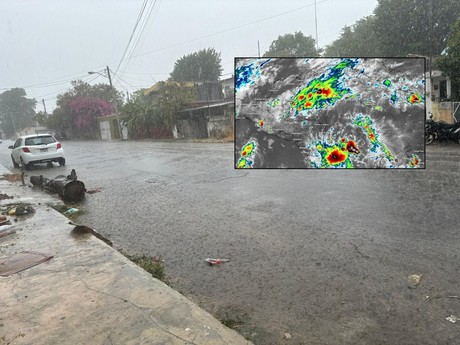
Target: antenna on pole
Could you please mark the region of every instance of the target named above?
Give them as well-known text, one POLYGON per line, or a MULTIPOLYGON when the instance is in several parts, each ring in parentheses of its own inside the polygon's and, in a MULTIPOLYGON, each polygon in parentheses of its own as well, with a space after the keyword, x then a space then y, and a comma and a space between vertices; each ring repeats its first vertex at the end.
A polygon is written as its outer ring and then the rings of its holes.
POLYGON ((316 47, 317 51, 319 50, 318 39, 318 33, 317 16, 317 0, 315 0, 314 3, 315 19, 315 23, 316 39, 316 47))
POLYGON ((260 59, 260 45, 259 40, 257 41, 258 47, 258 56, 260 59))

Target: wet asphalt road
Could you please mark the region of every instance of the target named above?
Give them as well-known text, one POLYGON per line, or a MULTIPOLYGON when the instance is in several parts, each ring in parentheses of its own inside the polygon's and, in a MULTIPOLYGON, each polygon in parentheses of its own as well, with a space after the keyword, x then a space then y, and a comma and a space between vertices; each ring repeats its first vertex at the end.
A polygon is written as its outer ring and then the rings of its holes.
MULTIPOLYGON (((459 239, 460 145, 439 145, 428 147, 426 170, 368 170, 340 171, 264 170, 242 171, 233 169, 233 144, 221 144, 146 142, 63 142, 68 164, 64 167, 47 168, 43 166, 27 173, 51 177, 69 173, 73 167, 87 188, 102 187, 102 192, 89 195, 81 206, 86 212, 78 219, 111 239, 117 247, 129 252, 163 256, 171 285, 215 315, 239 316, 243 323, 239 330, 257 344, 335 344, 339 345, 382 344, 460 344, 460 322, 452 323, 444 319, 452 314, 460 318, 460 299, 447 296, 460 296, 460 252, 459 239), (203 260, 208 257, 230 258, 231 262, 218 267, 210 267, 203 260), (411 273, 424 276, 417 288, 409 288, 407 278, 411 273), (282 339, 286 332, 291 334, 291 340, 282 339)), ((8 141, 0 146, 0 162, 12 170, 7 147, 8 141)))

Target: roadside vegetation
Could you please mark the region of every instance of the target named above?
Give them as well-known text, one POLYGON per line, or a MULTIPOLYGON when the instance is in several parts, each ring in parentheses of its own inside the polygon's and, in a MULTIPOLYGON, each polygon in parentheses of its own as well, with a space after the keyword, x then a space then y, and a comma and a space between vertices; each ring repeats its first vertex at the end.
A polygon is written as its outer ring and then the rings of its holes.
POLYGON ((168 285, 169 284, 166 278, 164 261, 161 256, 150 256, 142 254, 136 254, 132 255, 124 252, 125 251, 120 250, 120 253, 127 257, 127 258, 152 275, 152 277, 162 281, 168 285))

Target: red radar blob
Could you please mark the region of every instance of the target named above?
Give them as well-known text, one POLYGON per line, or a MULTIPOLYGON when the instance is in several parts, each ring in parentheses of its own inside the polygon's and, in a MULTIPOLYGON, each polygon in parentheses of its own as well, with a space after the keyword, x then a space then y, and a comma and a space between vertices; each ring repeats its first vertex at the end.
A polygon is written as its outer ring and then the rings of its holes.
POLYGON ((324 96, 329 97, 332 91, 330 90, 332 89, 323 89, 322 91, 323 95, 326 95, 324 96))
POLYGON ((420 101, 420 99, 415 95, 411 95, 410 100, 411 103, 415 103, 420 101))
POLYGON ((341 152, 337 149, 334 149, 327 157, 329 164, 334 164, 339 163, 345 161, 346 157, 346 155, 341 152))
POLYGON ((360 153, 360 151, 357 147, 355 142, 353 141, 349 141, 347 144, 347 148, 348 152, 355 153, 360 153))
POLYGON ((297 98, 300 100, 304 99, 304 95, 301 95, 297 98))

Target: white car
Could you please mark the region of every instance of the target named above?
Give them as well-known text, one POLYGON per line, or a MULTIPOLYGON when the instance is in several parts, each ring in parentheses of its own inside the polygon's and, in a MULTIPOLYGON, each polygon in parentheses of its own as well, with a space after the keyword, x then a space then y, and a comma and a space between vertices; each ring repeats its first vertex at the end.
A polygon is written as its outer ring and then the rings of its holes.
POLYGON ((47 163, 52 166, 52 162, 57 162, 61 166, 65 165, 65 158, 62 146, 51 134, 37 134, 33 135, 20 136, 13 145, 8 147, 12 150, 11 155, 12 161, 15 168, 19 168, 20 163, 24 169, 28 170, 33 164, 40 163, 47 163))

